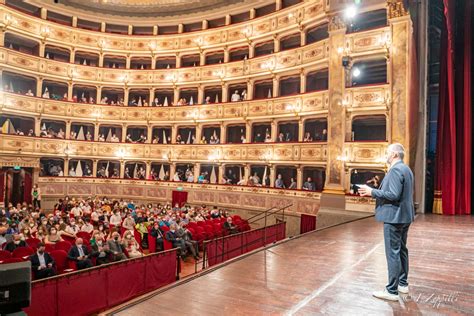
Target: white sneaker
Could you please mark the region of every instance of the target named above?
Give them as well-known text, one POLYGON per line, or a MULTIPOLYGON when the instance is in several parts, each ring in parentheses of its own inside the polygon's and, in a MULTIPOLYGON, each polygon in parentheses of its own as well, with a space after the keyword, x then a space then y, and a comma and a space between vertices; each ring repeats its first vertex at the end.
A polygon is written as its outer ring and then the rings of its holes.
POLYGON ((408 294, 409 292, 409 288, 407 284, 407 286, 403 286, 399 285, 398 288, 398 292, 404 294, 408 294))
POLYGON ((377 291, 372 293, 373 296, 377 298, 387 300, 394 301, 398 301, 399 297, 398 294, 393 294, 389 293, 385 288, 383 291, 377 291))

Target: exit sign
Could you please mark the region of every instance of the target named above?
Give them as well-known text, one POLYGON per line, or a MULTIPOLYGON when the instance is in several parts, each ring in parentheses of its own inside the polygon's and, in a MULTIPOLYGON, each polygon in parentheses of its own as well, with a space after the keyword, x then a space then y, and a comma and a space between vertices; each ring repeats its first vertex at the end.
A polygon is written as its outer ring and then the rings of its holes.
POLYGON ((21 166, 14 166, 14 168, 13 166, 14 170, 21 170, 21 166))

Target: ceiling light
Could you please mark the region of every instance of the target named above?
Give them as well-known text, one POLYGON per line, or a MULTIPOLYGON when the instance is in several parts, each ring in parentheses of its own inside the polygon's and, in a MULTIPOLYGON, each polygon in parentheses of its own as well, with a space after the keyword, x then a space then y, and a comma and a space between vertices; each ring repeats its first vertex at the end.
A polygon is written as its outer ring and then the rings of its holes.
POLYGON ((355 67, 354 67, 352 71, 352 75, 355 77, 359 77, 361 74, 361 72, 359 68, 355 67))
POLYGON ((346 8, 344 13, 345 17, 349 19, 353 19, 357 14, 357 9, 355 5, 352 5, 346 8))

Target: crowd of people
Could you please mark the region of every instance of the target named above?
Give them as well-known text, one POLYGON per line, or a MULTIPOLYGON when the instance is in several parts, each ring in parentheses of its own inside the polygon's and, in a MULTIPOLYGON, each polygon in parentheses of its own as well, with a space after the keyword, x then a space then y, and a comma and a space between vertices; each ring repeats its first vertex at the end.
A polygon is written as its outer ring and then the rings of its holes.
POLYGON ((67 240, 71 243, 66 258, 75 263, 78 270, 106 263, 132 258, 142 257, 148 250, 148 233, 156 241, 156 251, 164 251, 164 240, 170 242, 174 248, 178 248, 178 252, 184 259, 190 255, 199 260, 199 243, 187 227, 192 221, 196 223, 211 219, 223 219, 223 227, 229 234, 238 232, 237 226, 233 224, 228 210, 208 207, 204 205, 197 207, 166 204, 137 204, 132 201, 118 200, 111 200, 106 197, 99 197, 80 199, 66 197, 58 201, 51 212, 46 212, 41 209, 41 192, 35 184, 32 193, 34 204, 10 204, 0 212, 0 248, 12 252, 17 248, 30 246, 36 250, 30 258, 35 278, 49 277, 56 273, 54 260, 45 249, 67 240), (137 233, 141 238, 136 238, 137 233))

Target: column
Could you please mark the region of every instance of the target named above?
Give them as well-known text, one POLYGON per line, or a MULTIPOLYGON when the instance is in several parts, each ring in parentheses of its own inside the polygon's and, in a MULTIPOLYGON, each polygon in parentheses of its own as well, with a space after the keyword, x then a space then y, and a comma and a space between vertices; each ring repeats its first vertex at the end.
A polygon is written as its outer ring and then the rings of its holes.
POLYGON ((65 158, 64 161, 64 171, 63 169, 64 176, 69 176, 69 160, 70 160, 69 158, 65 158))
POLYGON ((130 54, 127 54, 126 59, 126 69, 130 69, 131 67, 131 59, 130 54))
POLYGON ((155 25, 153 27, 153 34, 154 36, 158 35, 158 27, 159 26, 155 25))
POLYGON ((68 101, 71 101, 73 97, 73 83, 71 79, 69 82, 68 80, 68 90, 67 95, 68 101))
POLYGON ((128 25, 128 35, 133 35, 133 26, 132 25, 128 25))
POLYGON ((197 103, 199 104, 203 104, 204 102, 204 87, 200 84, 199 83, 198 90, 198 98, 197 103))
POLYGON ((246 130, 245 133, 246 131, 246 136, 245 136, 248 143, 250 143, 254 140, 251 139, 251 125, 250 121, 247 120, 245 123, 246 130))
POLYGON ((35 118, 35 123, 34 130, 35 136, 39 137, 41 129, 41 119, 39 118, 35 118))
POLYGON ((45 56, 45 47, 46 45, 44 41, 41 41, 39 44, 39 56, 44 58, 45 56))
POLYGON ((122 180, 124 177, 125 166, 125 162, 124 160, 120 160, 120 171, 119 176, 122 180))
POLYGON ((230 25, 231 23, 231 15, 227 14, 225 17, 225 25, 230 25))
POLYGON ((5 46, 5 29, 1 28, 3 29, 0 29, 0 46, 5 46))
POLYGON ((150 176, 151 168, 151 162, 147 161, 146 164, 146 170, 145 179, 148 179, 149 174, 150 176))
POLYGON ((249 46, 249 54, 248 58, 253 58, 255 55, 255 44, 252 42, 249 46))
POLYGON ((194 166, 194 182, 197 182, 198 178, 200 174, 200 168, 201 164, 199 163, 195 163, 194 166))
POLYGON ((306 33, 304 29, 300 31, 300 44, 301 46, 305 46, 306 44, 306 33))
POLYGON ((202 135, 202 128, 203 128, 202 124, 199 124, 199 123, 195 125, 196 127, 196 136, 195 136, 198 143, 201 139, 202 135))
POLYGON ((297 180, 296 178, 297 185, 297 189, 302 189, 302 186, 304 182, 303 177, 303 168, 300 164, 297 169, 297 180))
POLYGON ((146 136, 147 138, 146 143, 151 143, 152 139, 152 133, 153 129, 151 124, 148 124, 147 127, 147 136, 146 136))
POLYGON ((38 77, 37 79, 36 90, 36 96, 38 97, 42 97, 42 91, 43 79, 42 77, 38 77))
POLYGON ((229 102, 228 97, 228 85, 227 83, 223 83, 222 86, 222 99, 221 101, 222 103, 229 102))
POLYGON ((124 106, 128 106, 129 98, 129 89, 130 88, 126 87, 124 89, 124 106))
POLYGON ((298 142, 302 142, 304 137, 304 123, 303 119, 300 118, 298 124, 298 142))
POLYGON ((306 74, 303 69, 300 72, 300 93, 306 93, 306 74))
POLYGON ((41 19, 45 19, 46 21, 47 17, 47 9, 45 8, 41 8, 40 11, 40 15, 41 19))
POLYGON ((329 38, 328 42, 329 48, 329 94, 328 125, 327 157, 326 180, 324 190, 321 199, 321 208, 341 209, 345 209, 344 172, 344 163, 336 158, 344 155, 344 140, 346 115, 345 108, 342 104, 345 86, 344 81, 344 69, 342 65, 341 55, 337 53, 338 47, 344 47, 346 29, 345 25, 338 16, 334 16, 329 26, 329 38))
POLYGON ((102 98, 102 86, 97 86, 97 90, 96 103, 99 104, 100 104, 100 102, 102 98))
POLYGON ((104 55, 102 51, 99 55, 98 67, 104 67, 104 55))
POLYGON ((282 0, 276 0, 276 9, 277 11, 282 9, 282 0))
MULTIPOLYGON (((125 143, 127 132, 127 124, 122 124, 122 133, 121 142, 124 143, 125 143)), ((106 134, 105 137, 107 136, 106 134)))
POLYGON ((153 53, 151 61, 151 69, 154 70, 156 69, 156 57, 153 53))
POLYGON ((222 183, 222 180, 225 174, 225 165, 223 164, 218 164, 218 175, 217 184, 222 183))
POLYGON ((70 58, 69 62, 72 64, 76 63, 75 62, 75 49, 76 48, 72 47, 70 53, 70 58))
POLYGON ((278 135, 278 122, 274 120, 272 120, 271 125, 271 137, 272 141, 276 142, 278 135))
POLYGON ((253 7, 251 10, 250 8, 250 19, 254 19, 256 16, 256 11, 253 7))
POLYGON ((169 177, 170 175, 170 181, 172 181, 174 176, 174 174, 176 170, 176 162, 175 164, 174 162, 170 164, 170 172, 169 177))
POLYGON ((150 88, 149 91, 149 106, 152 106, 152 103, 154 99, 155 92, 155 88, 150 88))
POLYGON ((247 181, 250 176, 250 166, 249 164, 245 164, 244 167, 244 179, 247 181))
POLYGON ((71 121, 69 120, 66 121, 65 135, 65 139, 70 139, 71 129, 71 121))
POLYGON ((180 54, 178 53, 176 53, 176 68, 180 68, 181 66, 181 61, 180 54))
POLYGON ((98 122, 95 122, 94 125, 94 131, 93 140, 97 142, 99 137, 99 130, 100 126, 98 122))
POLYGON ((225 144, 227 139, 226 140, 227 130, 227 125, 223 122, 222 121, 220 125, 221 127, 221 131, 220 140, 221 144, 225 144))
POLYGON ((279 96, 279 76, 273 76, 273 81, 272 79, 273 85, 272 97, 274 98, 279 96))
POLYGON ((224 61, 222 62, 227 63, 228 63, 230 58, 230 53, 228 47, 225 47, 224 50, 224 61))
POLYGON ((204 66, 206 63, 206 52, 202 51, 200 53, 200 66, 204 66))
POLYGON ((172 125, 171 134, 171 143, 174 144, 176 143, 177 131, 177 125, 175 124, 172 125))
POLYGON ((178 23, 178 33, 180 33, 180 34, 184 32, 184 26, 181 22, 179 25, 178 23))
POLYGON ((101 30, 101 32, 105 32, 106 30, 106 23, 105 22, 101 22, 100 32, 101 30))
POLYGON ((97 176, 97 170, 98 160, 96 159, 93 160, 92 171, 92 176, 95 177, 97 176))
MULTIPOLYGON (((272 189, 275 185, 276 171, 276 167, 274 165, 270 165, 270 186, 272 189)), ((263 182, 263 179, 262 180, 263 182)))
POLYGON ((202 23, 202 30, 204 30, 208 29, 208 21, 207 20, 203 20, 202 23))
POLYGON ((78 19, 78 17, 77 16, 73 16, 72 19, 72 27, 77 27, 78 19))
POLYGON ((174 91, 173 104, 177 104, 178 100, 179 100, 180 88, 175 86, 174 89, 174 91))
POLYGON ((253 99, 254 87, 254 80, 247 80, 247 100, 251 100, 253 99))
POLYGON ((278 36, 276 35, 274 35, 274 53, 276 53, 280 51, 280 40, 278 36))

